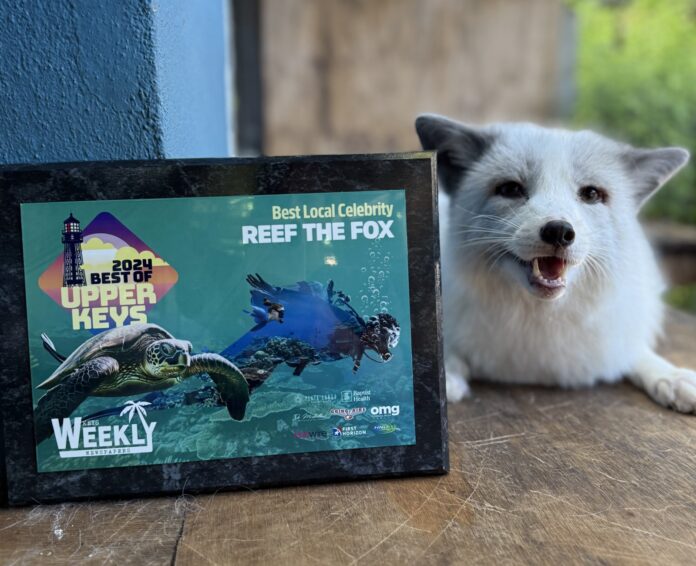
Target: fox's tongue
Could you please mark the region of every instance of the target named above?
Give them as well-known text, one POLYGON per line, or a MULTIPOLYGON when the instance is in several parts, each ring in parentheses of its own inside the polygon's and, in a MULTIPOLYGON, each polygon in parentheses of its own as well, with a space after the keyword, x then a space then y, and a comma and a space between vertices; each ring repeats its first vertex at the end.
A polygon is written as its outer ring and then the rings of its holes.
POLYGON ((564 275, 566 266, 565 262, 562 258, 554 257, 542 257, 533 259, 533 270, 547 280, 555 280, 560 278, 564 275))

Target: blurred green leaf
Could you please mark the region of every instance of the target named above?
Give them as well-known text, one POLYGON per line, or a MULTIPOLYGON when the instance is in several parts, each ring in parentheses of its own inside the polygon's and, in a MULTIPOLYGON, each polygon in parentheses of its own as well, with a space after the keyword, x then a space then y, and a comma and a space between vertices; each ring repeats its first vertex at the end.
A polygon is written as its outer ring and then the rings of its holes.
POLYGON ((673 287, 665 294, 665 301, 670 305, 678 309, 689 311, 696 314, 696 284, 673 287))
MULTIPOLYGON (((696 156, 696 0, 625 0, 620 2, 603 0, 569 0, 568 4, 577 12, 579 26, 579 37, 577 75, 578 97, 574 118, 575 125, 594 128, 638 146, 651 147, 679 145, 688 149, 696 156)), ((680 222, 696 223, 696 161, 692 162, 651 201, 646 210, 647 216, 668 218, 680 222)))

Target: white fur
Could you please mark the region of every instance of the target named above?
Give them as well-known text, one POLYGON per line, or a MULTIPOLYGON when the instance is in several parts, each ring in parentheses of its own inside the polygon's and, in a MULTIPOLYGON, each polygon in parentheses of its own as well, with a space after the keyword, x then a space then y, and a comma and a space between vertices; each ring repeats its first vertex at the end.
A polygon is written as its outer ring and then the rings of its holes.
POLYGON ((637 213, 643 201, 686 162, 687 152, 675 149, 644 153, 593 133, 548 129, 528 124, 495 125, 475 130, 439 117, 425 115, 417 126, 426 149, 446 150, 448 163, 463 167, 461 180, 442 197, 441 208, 445 359, 449 401, 458 401, 468 393, 467 378, 516 383, 554 385, 570 387, 588 386, 600 381, 613 382, 627 376, 659 403, 687 413, 696 410, 696 372, 676 368, 653 352, 662 326, 663 312, 660 295, 664 286, 651 249, 638 222, 637 213), (554 299, 541 298, 530 285, 521 264, 503 253, 511 253, 525 261, 557 253, 539 237, 540 228, 551 219, 571 222, 577 237, 565 252, 569 263, 566 291, 554 299), (507 199, 495 194, 494 186, 507 179, 521 182, 529 193, 526 199, 507 199), (587 204, 578 197, 578 188, 589 185, 603 187, 609 195, 607 203, 587 204), (485 152, 472 155, 469 147, 458 154, 457 144, 463 136, 479 134, 487 141, 485 152))

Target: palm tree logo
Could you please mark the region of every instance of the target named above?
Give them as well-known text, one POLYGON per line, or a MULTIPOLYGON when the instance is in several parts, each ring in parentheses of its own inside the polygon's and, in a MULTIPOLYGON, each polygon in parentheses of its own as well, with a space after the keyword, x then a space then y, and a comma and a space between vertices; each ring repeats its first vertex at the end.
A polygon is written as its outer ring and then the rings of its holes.
POLYGON ((129 424, 136 413, 139 417, 144 427, 145 427, 146 423, 145 418, 147 416, 147 412, 145 406, 151 405, 151 403, 146 401, 134 401, 130 400, 126 402, 125 406, 118 416, 128 415, 129 424))
MULTIPOLYGON (((133 431, 133 446, 128 453, 147 453, 152 452, 153 448, 152 443, 152 432, 156 424, 154 422, 149 425, 146 420, 147 412, 145 407, 152 404, 146 401, 136 401, 128 400, 119 415, 121 417, 127 414, 129 424, 137 413, 146 436, 144 446, 142 440, 144 439, 139 439, 136 434, 136 430, 133 431)), ((133 425, 133 429, 137 429, 137 425, 133 425)))

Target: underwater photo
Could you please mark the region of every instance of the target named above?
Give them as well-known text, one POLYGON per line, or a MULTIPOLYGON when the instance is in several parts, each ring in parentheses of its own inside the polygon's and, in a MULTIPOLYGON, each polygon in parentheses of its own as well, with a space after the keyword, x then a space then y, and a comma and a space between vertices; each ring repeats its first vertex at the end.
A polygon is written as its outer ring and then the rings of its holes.
POLYGON ((405 205, 403 190, 345 193, 30 204, 22 206, 29 328, 39 471, 58 471, 415 444, 405 205))

